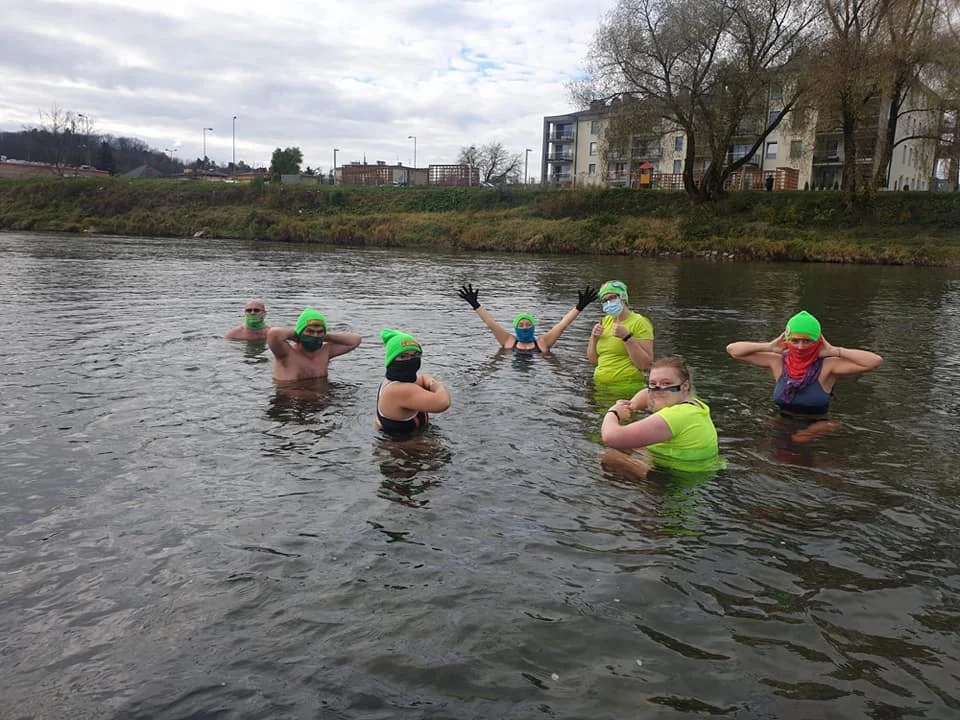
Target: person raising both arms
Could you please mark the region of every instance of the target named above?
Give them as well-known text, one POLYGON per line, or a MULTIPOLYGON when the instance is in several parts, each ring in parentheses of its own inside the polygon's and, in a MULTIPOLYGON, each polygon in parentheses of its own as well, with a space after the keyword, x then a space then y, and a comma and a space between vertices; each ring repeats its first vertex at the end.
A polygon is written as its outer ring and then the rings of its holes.
POLYGON ((270 328, 265 323, 266 310, 263 301, 252 299, 247 301, 244 308, 244 321, 242 325, 233 328, 224 335, 226 339, 231 340, 253 342, 265 342, 270 328))
MULTIPOLYGON (((619 400, 605 414, 601 429, 602 440, 607 447, 616 451, 623 451, 644 448, 656 465, 679 470, 698 471, 717 469, 719 462, 718 436, 707 405, 696 396, 690 370, 682 357, 667 357, 654 362, 650 368, 649 385, 628 400, 619 400), (626 425, 620 425, 638 410, 649 410, 652 414, 636 422, 626 425)), ((605 459, 642 474, 649 467, 637 458, 608 452, 605 459)))
POLYGON ((361 336, 355 333, 343 332, 327 333, 327 322, 324 316, 315 309, 308 307, 300 315, 295 328, 272 327, 267 334, 267 344, 274 355, 273 372, 274 380, 280 382, 290 382, 322 377, 327 377, 329 360, 352 351, 361 344, 361 336))
POLYGON ((804 309, 789 319, 785 331, 770 343, 741 341, 728 344, 725 350, 736 360, 768 369, 775 380, 774 401, 782 413, 795 417, 814 418, 826 416, 829 410, 833 387, 839 377, 862 375, 879 367, 883 361, 882 356, 866 350, 839 347, 831 345, 822 334, 820 322, 804 309))
POLYGON ((600 288, 599 295, 604 316, 593 328, 588 344, 587 357, 595 367, 594 376, 595 383, 606 385, 627 385, 643 387, 645 383, 643 371, 649 369, 653 360, 654 340, 653 326, 647 318, 630 310, 627 306, 629 300, 627 286, 619 281, 609 281, 600 288))
POLYGON ((424 430, 429 422, 429 413, 442 413, 450 407, 450 395, 443 383, 427 374, 418 374, 421 365, 422 347, 412 336, 386 327, 381 333, 381 339, 385 346, 385 378, 378 389, 375 426, 389 436, 396 438, 407 437, 424 430))
POLYGON ((518 353, 532 353, 549 352, 566 328, 577 318, 584 308, 597 298, 597 290, 588 286, 582 291, 578 292, 578 301, 575 307, 566 313, 563 318, 546 333, 537 338, 536 331, 536 322, 533 316, 527 313, 520 313, 513 320, 514 333, 510 333, 501 326, 480 303, 478 299, 479 289, 473 289, 472 284, 462 285, 457 294, 469 304, 492 332, 503 349, 511 349, 518 353))

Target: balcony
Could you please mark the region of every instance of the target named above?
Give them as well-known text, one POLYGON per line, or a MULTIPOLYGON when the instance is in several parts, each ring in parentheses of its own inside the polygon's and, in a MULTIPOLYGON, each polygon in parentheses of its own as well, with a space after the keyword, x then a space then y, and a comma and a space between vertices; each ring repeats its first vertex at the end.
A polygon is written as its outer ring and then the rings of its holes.
POLYGON ((554 153, 548 154, 547 158, 547 162, 572 162, 573 158, 573 152, 560 152, 558 153, 554 153))
POLYGON ((813 157, 812 164, 841 164, 843 160, 838 151, 833 151, 825 150, 823 151, 815 151, 813 157))
POLYGON ((662 158, 663 153, 661 148, 658 144, 656 147, 650 147, 646 148, 642 147, 631 148, 631 159, 635 161, 650 160, 654 160, 662 158))
POLYGON ((547 139, 550 142, 573 142, 575 138, 574 134, 572 132, 568 133, 554 133, 548 134, 547 139))

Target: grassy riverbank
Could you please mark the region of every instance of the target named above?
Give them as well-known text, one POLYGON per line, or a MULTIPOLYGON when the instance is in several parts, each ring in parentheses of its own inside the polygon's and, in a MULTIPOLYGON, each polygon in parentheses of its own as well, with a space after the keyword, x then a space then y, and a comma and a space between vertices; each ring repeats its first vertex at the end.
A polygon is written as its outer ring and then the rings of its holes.
POLYGON ((497 190, 473 188, 427 188, 269 187, 197 182, 110 179, 0 181, 0 229, 181 237, 202 232, 204 236, 355 245, 426 247, 445 249, 604 254, 676 254, 757 259, 910 264, 960 265, 960 193, 882 193, 855 214, 845 210, 837 192, 732 193, 722 204, 692 207, 682 193, 617 190, 497 190))

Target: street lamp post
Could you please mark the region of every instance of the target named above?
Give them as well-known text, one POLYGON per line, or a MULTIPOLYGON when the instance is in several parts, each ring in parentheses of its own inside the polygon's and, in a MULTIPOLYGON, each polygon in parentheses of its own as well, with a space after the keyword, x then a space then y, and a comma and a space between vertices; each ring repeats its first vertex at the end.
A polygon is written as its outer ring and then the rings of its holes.
POLYGON ((336 176, 337 158, 337 154, 339 150, 338 148, 334 148, 333 151, 333 182, 332 184, 336 185, 336 176))
POLYGON ((524 185, 526 186, 528 182, 528 159, 529 153, 533 150, 528 148, 525 151, 524 179, 524 185))
POLYGON ((416 168, 417 164, 417 137, 409 134, 408 138, 413 140, 414 151, 413 158, 413 167, 416 168))
POLYGON ((236 121, 239 116, 234 115, 232 119, 233 124, 232 127, 232 173, 235 177, 236 173, 236 162, 235 141, 235 137, 236 121))
POLYGON ((91 150, 89 146, 89 138, 90 118, 82 113, 78 113, 77 117, 83 119, 84 139, 84 146, 86 158, 86 165, 92 165, 91 154, 91 150))
POLYGON ((213 132, 213 127, 204 127, 202 133, 202 161, 205 170, 207 157, 206 152, 206 139, 205 137, 207 132, 213 132))

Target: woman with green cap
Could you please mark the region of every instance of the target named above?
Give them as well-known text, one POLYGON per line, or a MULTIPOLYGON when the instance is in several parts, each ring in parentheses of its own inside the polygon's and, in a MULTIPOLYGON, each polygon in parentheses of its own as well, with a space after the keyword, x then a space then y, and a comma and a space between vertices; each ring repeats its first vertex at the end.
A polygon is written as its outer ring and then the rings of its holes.
POLYGON ((627 385, 641 388, 645 386, 643 371, 649 369, 653 360, 653 348, 654 334, 652 324, 646 317, 631 311, 627 305, 629 299, 627 286, 621 281, 608 281, 600 288, 599 295, 604 316, 593 328, 588 344, 587 357, 595 367, 594 376, 595 383, 606 385, 627 385))
POLYGON ((429 421, 429 412, 438 413, 447 410, 450 405, 450 396, 443 383, 427 374, 418 374, 421 363, 422 349, 420 343, 410 335, 386 327, 381 333, 381 339, 385 346, 385 378, 378 389, 375 426, 391 437, 404 437, 412 435, 425 429, 429 421))
POLYGON ((503 349, 511 349, 519 353, 528 353, 549 352, 566 328, 577 318, 584 308, 597 298, 597 290, 588 286, 582 291, 578 292, 578 303, 555 325, 546 334, 536 337, 536 322, 534 317, 527 313, 520 313, 513 320, 514 332, 511 334, 502 327, 479 302, 478 297, 479 289, 473 289, 472 284, 462 285, 457 294, 469 304, 492 332, 503 349))
POLYGON ((833 387, 838 377, 864 374, 878 368, 883 362, 882 356, 866 350, 843 348, 831 345, 823 336, 820 323, 812 314, 804 310, 789 318, 785 330, 774 340, 768 343, 742 341, 730 343, 726 348, 731 357, 742 362, 769 369, 775 380, 774 401, 782 413, 809 418, 821 417, 828 414, 833 387))
POLYGON ((267 343, 274 356, 273 379, 279 382, 291 382, 327 376, 329 359, 351 352, 361 344, 361 336, 355 333, 344 332, 332 333, 327 332, 327 322, 325 317, 315 309, 308 307, 300 314, 295 328, 271 327, 267 334, 267 343))

